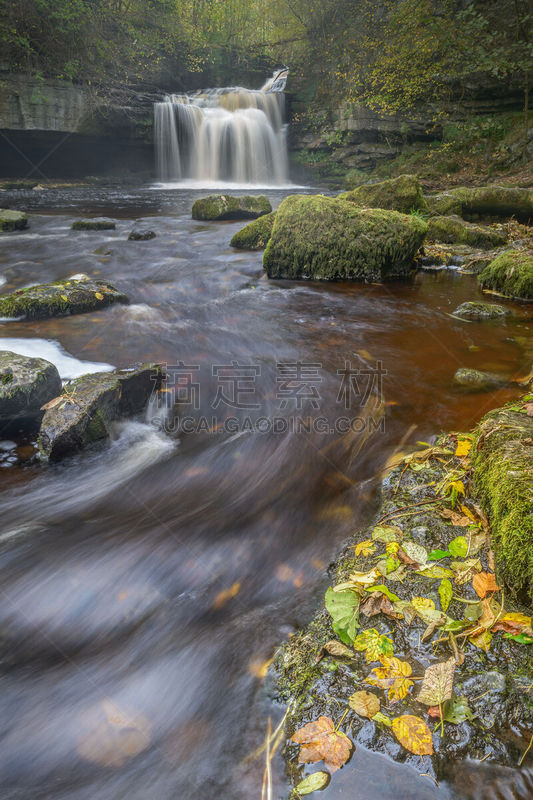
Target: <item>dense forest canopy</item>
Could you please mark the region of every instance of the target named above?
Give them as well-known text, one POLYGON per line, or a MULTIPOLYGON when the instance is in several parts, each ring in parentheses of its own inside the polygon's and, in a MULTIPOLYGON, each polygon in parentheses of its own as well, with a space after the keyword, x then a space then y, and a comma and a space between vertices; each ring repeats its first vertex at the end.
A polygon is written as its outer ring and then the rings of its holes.
POLYGON ((520 80, 527 96, 533 53, 533 0, 313 0, 0 0, 0 37, 4 66, 36 75, 105 84, 124 83, 174 89, 258 81, 271 68, 285 64, 291 67, 294 84, 314 109, 344 102, 363 102, 384 112, 405 109, 422 102, 441 102, 475 73, 501 80, 520 80))

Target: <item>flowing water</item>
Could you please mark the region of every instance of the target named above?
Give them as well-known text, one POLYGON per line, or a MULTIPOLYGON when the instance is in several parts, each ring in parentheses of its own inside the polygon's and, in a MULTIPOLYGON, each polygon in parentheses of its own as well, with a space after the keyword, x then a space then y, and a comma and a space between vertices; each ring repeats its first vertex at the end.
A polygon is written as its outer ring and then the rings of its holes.
MULTIPOLYGON (((55 466, 39 465, 32 441, 0 441, 2 601, 0 605, 1 713, 0 794, 3 800, 193 800, 260 800, 264 760, 249 758, 265 736, 268 716, 276 723, 284 711, 270 701, 264 666, 280 642, 310 617, 325 587, 325 568, 343 539, 370 516, 380 472, 391 453, 449 429, 468 429, 484 412, 519 394, 515 386, 485 394, 465 395, 453 389, 452 375, 459 366, 476 366, 516 378, 530 371, 522 344, 532 332, 527 308, 515 306, 516 316, 496 324, 462 322, 449 315, 459 302, 479 296, 474 277, 445 272, 419 274, 413 283, 382 286, 270 282, 262 275, 261 253, 235 252, 228 243, 241 224, 193 222, 189 210, 198 193, 145 188, 132 191, 81 189, 30 192, 5 199, 32 212, 29 231, 1 237, 0 274, 4 291, 81 272, 108 278, 129 294, 132 304, 69 318, 33 322, 0 322, 1 347, 45 356, 56 363, 65 379, 85 371, 152 360, 168 363, 178 391, 194 388, 195 396, 179 395, 191 426, 186 432, 164 423, 164 410, 152 406, 149 418, 118 424, 112 440, 55 466), (373 376, 382 363, 385 427, 371 425, 363 400, 347 411, 339 392, 346 363, 373 376), (114 216, 116 232, 71 232, 72 218, 90 213, 114 216), (283 425, 299 416, 327 420, 307 434, 283 425), (304 392, 288 392, 286 369, 298 364, 304 392), (153 229, 158 237, 145 243, 126 240, 132 227, 153 229), (246 423, 259 419, 278 420, 279 433, 246 423), (347 416, 361 420, 354 433, 334 424, 347 416), (193 383, 179 383, 187 371, 193 383)), ((350 765, 337 774, 323 797, 376 799, 529 797, 524 774, 465 765, 439 789, 413 771, 359 748, 350 765)), ((282 760, 274 760, 275 797, 287 796, 282 760)), ((275 206, 284 194, 268 192, 275 206)))

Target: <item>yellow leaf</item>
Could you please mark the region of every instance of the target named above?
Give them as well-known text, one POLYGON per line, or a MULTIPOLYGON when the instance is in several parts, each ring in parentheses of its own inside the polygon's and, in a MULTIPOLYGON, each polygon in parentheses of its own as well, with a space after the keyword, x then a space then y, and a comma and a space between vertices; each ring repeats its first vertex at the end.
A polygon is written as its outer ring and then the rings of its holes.
POLYGON ((373 553, 375 549, 375 545, 372 540, 366 540, 359 543, 355 546, 355 556, 363 555, 364 557, 368 556, 373 553))
POLYGON ((63 294, 59 297, 65 301, 68 301, 68 297, 65 295, 63 294))
POLYGON ((471 441, 467 440, 458 440, 457 447, 455 453, 456 456, 459 457, 467 456, 469 454, 471 447, 471 441))
POLYGON ((403 700, 408 695, 410 688, 415 684, 412 680, 402 677, 397 677, 394 681, 388 691, 388 698, 390 703, 403 700))
POLYGON ((426 723, 420 718, 413 715, 403 715, 392 720, 392 730, 395 736, 402 746, 410 752, 416 755, 433 755, 433 748, 432 735, 430 730, 426 723))
POLYGON ((458 480, 451 482, 450 486, 456 490, 458 494, 466 495, 465 494, 465 488, 463 482, 459 480, 458 480))
POLYGON ((429 598, 421 597, 414 597, 409 603, 418 611, 426 609, 436 610, 435 602, 429 598))
POLYGON ((103 294, 99 292, 95 292, 95 295, 96 299, 101 300, 105 299, 103 294))

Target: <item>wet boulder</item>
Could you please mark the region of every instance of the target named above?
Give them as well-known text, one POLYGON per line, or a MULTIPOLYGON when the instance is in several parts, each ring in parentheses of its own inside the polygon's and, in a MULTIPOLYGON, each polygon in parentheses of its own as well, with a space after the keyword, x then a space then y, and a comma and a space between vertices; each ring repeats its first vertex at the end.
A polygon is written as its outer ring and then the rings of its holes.
POLYGON ((528 415, 531 405, 514 403, 509 406, 489 412, 478 426, 475 445, 471 448, 474 455, 474 483, 476 492, 490 521, 493 547, 499 574, 514 594, 529 607, 533 601, 533 417, 528 415))
POLYGON ((533 219, 533 189, 491 186, 487 187, 460 187, 449 190, 448 194, 461 203, 461 215, 474 216, 500 217, 505 218, 513 216, 520 221, 527 222, 533 219))
POLYGON ((454 310, 453 315, 461 319, 478 321, 492 319, 500 319, 509 314, 511 312, 501 305, 477 301, 469 301, 461 304, 454 310))
POLYGON ((458 216, 436 216, 429 219, 428 241, 456 244, 463 244, 473 247, 484 249, 488 249, 502 245, 507 242, 507 236, 505 232, 491 228, 473 224, 465 221, 458 216))
POLYGON ((57 368, 51 363, 43 359, 23 356, 10 351, 0 351, 0 422, 3 428, 9 427, 11 423, 23 423, 28 427, 37 427, 43 415, 41 408, 46 402, 58 395, 61 391, 61 381, 57 368))
POLYGON ((499 375, 471 368, 459 368, 454 375, 454 383, 467 391, 473 392, 480 391, 484 391, 505 385, 507 381, 499 375))
POLYGON ((71 226, 71 230, 83 230, 87 231, 104 230, 116 230, 116 224, 113 220, 105 218, 89 218, 87 219, 79 219, 74 221, 71 226))
POLYGON ((93 279, 81 274, 48 284, 39 285, 15 291, 11 294, 0 297, 0 317, 13 318, 19 318, 27 320, 65 316, 102 309, 116 303, 129 303, 128 297, 105 280, 93 279))
POLYGON ((343 193, 338 197, 361 206, 394 210, 407 214, 414 210, 424 211, 428 210, 418 178, 414 175, 402 175, 398 177, 373 184, 362 185, 348 192, 343 193))
POLYGON ((321 280, 356 280, 364 282, 384 281, 409 275, 413 267, 414 259, 427 231, 427 224, 417 216, 401 214, 395 211, 361 208, 350 202, 318 195, 293 195, 284 200, 277 211, 271 238, 264 253, 263 264, 270 278, 321 280))
POLYGON ((133 241, 147 241, 155 238, 157 234, 153 231, 149 230, 132 230, 128 237, 128 240, 133 241))
POLYGON ((533 299, 533 256, 529 253, 517 250, 510 250, 499 255, 487 266, 481 272, 478 276, 478 281, 482 289, 492 290, 509 297, 531 300, 533 299))
POLYGON ((272 212, 272 208, 270 202, 266 196, 251 196, 237 197, 229 195, 214 195, 196 200, 192 208, 192 217, 196 220, 225 220, 254 219, 272 212))
POLYGON ((26 228, 28 224, 28 215, 19 211, 7 209, 0 209, 0 231, 7 232, 18 230, 22 230, 26 228))
POLYGON ((133 370, 87 374, 70 383, 60 401, 45 412, 39 434, 39 447, 43 458, 55 461, 78 451, 90 444, 108 437, 112 423, 120 419, 138 415, 144 411, 154 389, 160 388, 163 374, 161 364, 145 364, 133 370))
POLYGON ((235 234, 230 242, 231 246, 240 249, 259 250, 265 248, 271 236, 275 218, 275 212, 262 216, 247 225, 235 234))

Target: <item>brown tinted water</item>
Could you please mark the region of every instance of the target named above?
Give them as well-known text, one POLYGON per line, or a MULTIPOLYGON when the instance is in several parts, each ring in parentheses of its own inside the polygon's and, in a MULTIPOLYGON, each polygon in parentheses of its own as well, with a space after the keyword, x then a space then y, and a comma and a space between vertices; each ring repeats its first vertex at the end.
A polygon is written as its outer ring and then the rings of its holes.
MULTIPOLYGON (((0 608, 2 677, 0 771, 1 798, 169 800, 195 798, 242 800, 261 797, 262 761, 247 758, 263 740, 268 716, 279 720, 283 711, 270 702, 262 674, 278 643, 310 617, 324 589, 325 568, 344 538, 370 516, 380 473, 391 454, 444 431, 469 429, 486 411, 518 395, 516 383, 489 393, 464 394, 453 387, 453 374, 460 365, 490 370, 513 382, 529 373, 533 311, 526 306, 512 305, 514 316, 497 323, 463 323, 450 315, 459 302, 480 297, 474 277, 445 272, 419 274, 412 284, 373 286, 270 282, 262 276, 261 253, 235 252, 228 242, 242 224, 192 222, 189 209, 198 193, 141 189, 129 193, 93 189, 33 192, 6 200, 33 211, 29 231, 0 239, 0 274, 6 278, 2 291, 82 272, 109 278, 130 295, 132 305, 65 319, 0 323, 0 347, 20 347, 20 339, 52 340, 77 359, 123 367, 151 359, 166 362, 179 382, 187 372, 193 376, 195 396, 182 397, 181 415, 190 419, 190 431, 181 431, 157 409, 149 419, 118 425, 113 441, 55 466, 41 467, 27 441, 11 461, 0 456, 2 601, 0 608), (117 231, 88 233, 70 232, 72 219, 91 212, 117 218, 117 231), (344 365, 358 371, 358 389, 346 410, 341 390, 344 365), (384 424, 371 424, 367 412, 381 380, 385 404, 384 424), (132 226, 155 230, 158 238, 145 242, 126 241, 132 226), (285 429, 298 418, 316 420, 312 432, 285 429), (253 426, 260 418, 276 422, 282 432, 262 432, 253 426), (354 432, 337 423, 345 418, 358 420, 354 432), (373 383, 365 408, 361 395, 373 383), (376 379, 377 363, 387 373, 376 379), (93 253, 104 245, 109 255, 93 253)), ((502 777, 484 764, 484 794, 479 795, 475 766, 469 764, 438 791, 429 780, 361 748, 322 796, 351 798, 504 797, 502 785, 516 797, 529 797, 526 778, 511 770, 502 777)), ((286 795, 282 760, 275 760, 275 797, 286 795)), ((43 341, 29 344, 38 354, 43 341)))

